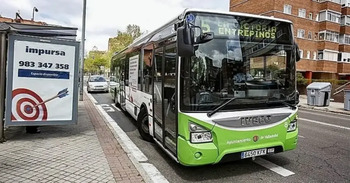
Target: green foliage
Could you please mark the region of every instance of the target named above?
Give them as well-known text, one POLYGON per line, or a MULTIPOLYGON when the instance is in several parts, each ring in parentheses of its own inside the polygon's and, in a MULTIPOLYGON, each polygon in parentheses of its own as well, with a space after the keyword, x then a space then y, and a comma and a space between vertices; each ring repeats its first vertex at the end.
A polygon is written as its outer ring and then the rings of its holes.
POLYGON ((127 32, 117 31, 117 36, 109 39, 109 48, 108 52, 93 50, 95 51, 90 51, 88 56, 85 60, 84 65, 84 72, 86 72, 96 74, 98 73, 101 74, 101 66, 105 68, 110 68, 110 61, 115 52, 120 52, 130 44, 132 43, 134 39, 135 39, 141 35, 140 27, 137 25, 128 25, 126 31, 127 32))
POLYGON ((308 80, 304 78, 304 77, 301 73, 297 73, 297 85, 307 85, 308 81, 308 80))
POLYGON ((84 65, 84 72, 86 72, 96 74, 100 74, 104 71, 100 69, 103 67, 104 68, 109 68, 109 62, 107 58, 106 53, 102 51, 90 51, 88 56, 85 60, 84 65))

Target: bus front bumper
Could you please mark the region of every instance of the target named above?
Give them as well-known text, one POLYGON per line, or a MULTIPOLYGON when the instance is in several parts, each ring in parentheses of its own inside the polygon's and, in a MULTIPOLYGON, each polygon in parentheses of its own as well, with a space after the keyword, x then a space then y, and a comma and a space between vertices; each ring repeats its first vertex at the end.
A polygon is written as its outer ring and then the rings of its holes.
POLYGON ((208 143, 204 143, 194 144, 186 140, 180 136, 178 138, 178 159, 180 163, 186 166, 196 166, 209 164, 213 164, 230 161, 238 160, 242 159, 242 152, 250 151, 253 150, 266 149, 266 155, 273 154, 295 149, 297 144, 298 138, 298 128, 296 131, 287 133, 286 138, 284 142, 279 141, 267 143, 262 143, 258 145, 250 146, 246 146, 226 148, 220 151, 218 145, 213 142, 208 143))

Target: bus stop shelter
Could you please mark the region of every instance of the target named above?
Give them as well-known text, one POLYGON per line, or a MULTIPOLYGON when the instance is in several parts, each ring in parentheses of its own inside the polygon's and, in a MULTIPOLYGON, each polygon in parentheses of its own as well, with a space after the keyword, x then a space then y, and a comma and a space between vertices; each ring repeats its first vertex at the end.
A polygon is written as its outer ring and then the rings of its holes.
POLYGON ((38 25, 24 24, 14 23, 0 22, 0 119, 2 119, 0 122, 0 142, 5 141, 4 132, 4 123, 3 119, 5 118, 5 109, 6 81, 8 74, 12 72, 11 70, 6 70, 9 63, 8 55, 12 54, 9 49, 9 39, 10 35, 14 35, 25 36, 29 38, 36 39, 44 38, 53 39, 70 40, 71 42, 75 42, 77 33, 77 28, 66 27, 49 25, 38 25))

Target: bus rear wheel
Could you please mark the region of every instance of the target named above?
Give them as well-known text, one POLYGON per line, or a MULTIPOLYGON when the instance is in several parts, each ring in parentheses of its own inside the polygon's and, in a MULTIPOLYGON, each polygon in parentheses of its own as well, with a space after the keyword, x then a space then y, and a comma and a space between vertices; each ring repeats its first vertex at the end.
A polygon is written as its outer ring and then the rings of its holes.
POLYGON ((137 121, 138 123, 138 130, 142 138, 147 141, 151 142, 153 140, 150 134, 149 133, 149 127, 148 116, 147 112, 145 108, 144 108, 142 109, 141 110, 137 121))

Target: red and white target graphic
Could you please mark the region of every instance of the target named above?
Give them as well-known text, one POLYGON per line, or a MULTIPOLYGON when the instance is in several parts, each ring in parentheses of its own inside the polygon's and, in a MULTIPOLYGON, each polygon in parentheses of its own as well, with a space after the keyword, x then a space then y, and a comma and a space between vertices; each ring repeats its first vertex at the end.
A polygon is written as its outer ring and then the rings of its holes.
POLYGON ((41 104, 43 101, 39 95, 32 91, 24 88, 19 88, 12 91, 12 121, 43 121, 47 120, 48 112, 45 103, 41 104))

